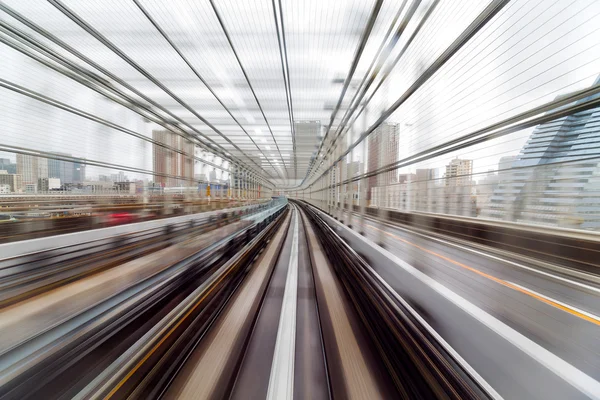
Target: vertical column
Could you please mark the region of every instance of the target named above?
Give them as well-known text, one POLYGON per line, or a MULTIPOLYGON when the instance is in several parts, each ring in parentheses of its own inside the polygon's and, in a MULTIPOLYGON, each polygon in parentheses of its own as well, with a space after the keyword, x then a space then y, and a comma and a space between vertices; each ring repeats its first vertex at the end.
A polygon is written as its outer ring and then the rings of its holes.
POLYGON ((347 156, 343 156, 341 160, 340 171, 340 207, 339 212, 340 222, 344 224, 347 199, 347 185, 343 183, 347 178, 347 156))
MULTIPOLYGON (((342 158, 338 163, 338 167, 336 173, 336 177, 338 177, 337 183, 338 193, 337 212, 338 216, 338 220, 343 223, 343 206, 344 196, 343 189, 344 189, 342 184, 343 180, 343 171, 345 162, 345 158, 342 158)), ((341 149, 341 145, 338 145, 338 154, 337 158, 339 158, 341 154, 342 150, 341 149)))
MULTIPOLYGON (((347 225, 352 228, 353 215, 354 209, 354 185, 355 187, 353 180, 347 184, 348 202, 347 225)), ((354 157, 353 159, 354 150, 352 150, 349 155, 349 159, 350 161, 346 168, 347 168, 347 175, 346 179, 350 179, 354 178, 354 157)))
POLYGON ((333 193, 332 183, 333 179, 333 169, 331 165, 328 173, 328 177, 326 193, 328 208, 328 214, 332 216, 333 196, 334 198, 333 193))
POLYGON ((365 176, 367 172, 367 141, 365 138, 362 143, 362 168, 361 172, 363 176, 362 177, 359 184, 359 195, 360 217, 360 223, 359 232, 361 235, 365 235, 365 217, 367 202, 367 179, 365 176))

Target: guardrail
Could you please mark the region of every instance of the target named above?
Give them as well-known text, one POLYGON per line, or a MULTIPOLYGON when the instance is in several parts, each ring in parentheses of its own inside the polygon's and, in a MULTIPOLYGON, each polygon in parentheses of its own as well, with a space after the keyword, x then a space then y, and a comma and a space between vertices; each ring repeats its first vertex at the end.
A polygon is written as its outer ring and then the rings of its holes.
POLYGON ((144 231, 163 227, 174 224, 187 223, 191 221, 199 222, 209 218, 215 216, 225 213, 236 212, 245 214, 254 210, 265 209, 274 203, 270 202, 268 203, 223 209, 212 211, 154 220, 143 222, 127 224, 117 226, 51 236, 40 238, 0 244, 0 259, 4 259, 52 249, 58 249, 69 246, 78 245, 108 238, 113 236, 137 233, 144 231))
MULTIPOLYGON (((423 213, 405 212, 398 210, 366 207, 366 215, 423 232, 441 235, 450 240, 460 240, 528 257, 537 260, 598 274, 600 274, 600 234, 560 228, 536 226, 501 221, 483 220, 474 218, 449 216, 423 213)), ((316 201, 306 201, 327 213, 316 201)), ((360 207, 354 205, 353 210, 359 213, 360 207)))

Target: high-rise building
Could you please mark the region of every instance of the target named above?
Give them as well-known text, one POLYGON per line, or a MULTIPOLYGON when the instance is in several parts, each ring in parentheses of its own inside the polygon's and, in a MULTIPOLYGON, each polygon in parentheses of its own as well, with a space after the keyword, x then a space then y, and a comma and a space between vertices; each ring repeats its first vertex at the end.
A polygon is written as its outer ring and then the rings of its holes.
POLYGON ((110 181, 113 182, 128 182, 129 180, 129 179, 125 174, 123 171, 120 171, 116 174, 111 174, 110 177, 110 181))
POLYGON ((468 160, 456 158, 449 163, 445 168, 444 181, 445 186, 441 212, 453 215, 476 216, 476 198, 472 192, 473 187, 472 174, 472 170, 473 164, 472 160, 468 160))
POLYGON ((31 155, 17 154, 17 174, 21 176, 23 185, 33 185, 37 186, 39 178, 48 178, 48 159, 31 155))
POLYGON ((9 171, 4 170, 0 170, 0 184, 9 186, 11 192, 19 192, 22 188, 22 183, 21 176, 17 174, 11 174, 7 172, 9 171))
POLYGON ((427 212, 437 212, 437 202, 438 198, 437 193, 439 188, 437 184, 439 182, 436 180, 437 174, 436 169, 416 169, 415 183, 416 189, 415 209, 418 211, 427 212))
POLYGON ((472 160, 467 160, 455 158, 446 166, 445 175, 445 186, 463 186, 472 184, 472 167, 473 163, 472 160))
POLYGON ((5 170, 9 174, 16 174, 16 164, 11 162, 11 160, 6 158, 0 158, 0 170, 5 170))
MULTIPOLYGON (((509 163, 508 159, 504 161, 504 165, 498 165, 503 169, 512 168, 502 174, 487 207, 482 213, 483 217, 520 222, 583 229, 600 229, 600 158, 600 148, 592 144, 600 142, 600 107, 556 119, 537 126, 517 157, 509 163)), ((577 103, 587 102, 599 94, 579 100, 577 103)), ((595 85, 600 84, 600 77, 596 80, 595 85)))
MULTIPOLYGON (((74 179, 74 163, 67 161, 56 159, 48 159, 48 177, 53 178, 59 178, 62 183, 76 183, 74 179)), ((71 156, 70 154, 62 153, 55 153, 58 155, 71 156)))
POLYGON ((86 179, 86 164, 78 162, 74 162, 73 165, 73 183, 83 183, 86 179))
MULTIPOLYGON (((320 120, 316 120, 312 121, 294 121, 295 133, 295 138, 296 152, 295 154, 298 165, 308 165, 312 159, 319 157, 316 153, 315 143, 320 142, 322 126, 320 120)), ((306 172, 303 170, 299 170, 297 174, 296 178, 301 176, 306 172)), ((293 165, 293 157, 287 165, 293 165)))
MULTIPOLYGON (((397 161, 398 157, 399 143, 399 125, 394 123, 381 123, 368 137, 368 173, 397 161)), ((373 188, 379 186, 386 186, 398 182, 397 172, 395 170, 386 172, 367 178, 367 199, 371 201, 371 193, 373 188)))
POLYGON ((156 130, 152 132, 154 141, 158 142, 178 150, 179 152, 163 147, 157 144, 153 144, 153 170, 156 175, 154 181, 165 187, 169 187, 192 186, 194 177, 194 162, 193 158, 194 150, 194 144, 188 140, 178 135, 166 130, 156 130), (172 175, 170 176, 164 176, 161 174, 172 175))
POLYGON ((37 190, 39 192, 48 192, 49 190, 49 178, 40 178, 38 179, 37 190))

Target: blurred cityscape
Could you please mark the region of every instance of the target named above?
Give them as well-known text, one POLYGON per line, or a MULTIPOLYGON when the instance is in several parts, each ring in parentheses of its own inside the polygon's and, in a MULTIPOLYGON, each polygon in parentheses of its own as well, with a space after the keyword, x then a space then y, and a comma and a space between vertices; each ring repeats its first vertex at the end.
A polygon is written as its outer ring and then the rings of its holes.
MULTIPOLYGON (((593 108, 536 126, 519 154, 501 156, 495 169, 474 173, 474 160, 456 156, 440 168, 415 168, 413 172, 401 173, 392 165, 397 164, 402 134, 400 124, 389 122, 381 124, 368 138, 367 173, 376 172, 366 179, 367 206, 413 212, 436 213, 578 229, 600 230, 600 147, 595 145, 600 139, 600 108, 593 108)), ((210 157, 221 169, 194 159, 194 155, 206 160, 208 155, 182 136, 166 130, 154 130, 152 147, 153 177, 144 179, 130 179, 124 171, 96 176, 86 176, 86 159, 71 160, 75 158, 69 153, 54 153, 55 158, 16 153, 13 159, 0 157, 0 195, 4 195, 4 202, 13 197, 65 195, 117 195, 142 196, 166 194, 183 194, 224 199, 231 196, 230 188, 240 191, 256 191, 256 198, 260 197, 261 185, 256 181, 244 187, 243 170, 226 173, 228 163, 216 156, 210 157)), ((360 204, 361 180, 356 180, 344 199, 356 206, 360 204)), ((320 134, 322 127, 318 121, 297 124, 297 128, 320 134)), ((364 170, 364 162, 353 161, 347 165, 349 176, 364 170)), ((334 169, 330 183, 335 197, 336 173, 334 169)), ((594 97, 577 101, 582 103, 594 97)))

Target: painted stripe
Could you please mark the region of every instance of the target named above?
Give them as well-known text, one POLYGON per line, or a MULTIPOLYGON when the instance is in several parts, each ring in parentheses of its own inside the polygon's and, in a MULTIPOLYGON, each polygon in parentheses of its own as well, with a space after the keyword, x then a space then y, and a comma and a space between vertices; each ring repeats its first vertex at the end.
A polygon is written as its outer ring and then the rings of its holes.
POLYGON ((554 303, 553 306, 558 308, 558 306, 570 310, 569 312, 573 314, 576 313, 587 318, 587 319, 592 320, 597 324, 600 324, 600 318, 596 315, 581 309, 555 299, 515 283, 506 281, 510 284, 519 288, 524 291, 531 293, 533 295, 543 299, 550 303, 554 303))
POLYGON ((293 400, 296 329, 297 297, 298 275, 298 222, 299 214, 296 208, 294 214, 295 218, 294 223, 292 245, 282 305, 273 360, 271 369, 267 396, 267 400, 293 400))
POLYGON ((443 338, 407 301, 403 298, 374 270, 369 266, 371 272, 386 288, 415 318, 444 348, 454 359, 457 363, 461 365, 474 380, 478 382, 481 387, 495 400, 501 400, 503 398, 463 357, 447 342, 443 338))
POLYGON ((388 251, 377 246, 372 247, 382 253, 400 267, 415 277, 461 309, 486 326, 565 381, 592 399, 600 399, 600 382, 599 382, 572 365, 494 317, 419 270, 388 251))
MULTIPOLYGON (((518 268, 522 269, 572 285, 584 289, 591 291, 597 294, 600 294, 600 288, 560 276, 556 275, 531 267, 509 260, 467 247, 432 236, 425 234, 401 227, 388 224, 386 224, 394 229, 403 231, 423 237, 473 253, 479 255, 514 266, 518 268)), ((372 225, 368 224, 366 225, 373 229, 379 229, 372 225)), ((555 265, 552 267, 565 269, 567 268, 555 265)))
MULTIPOLYGON (((575 309, 562 306, 559 302, 554 302, 542 297, 536 295, 532 292, 499 278, 481 271, 475 268, 455 260, 451 258, 432 251, 386 231, 382 231, 391 236, 426 253, 430 254, 450 263, 472 272, 487 279, 526 295, 539 301, 552 306, 588 322, 600 325, 600 320, 593 319, 584 314, 575 311, 575 309)), ((378 228, 373 228, 378 230, 378 228)))

